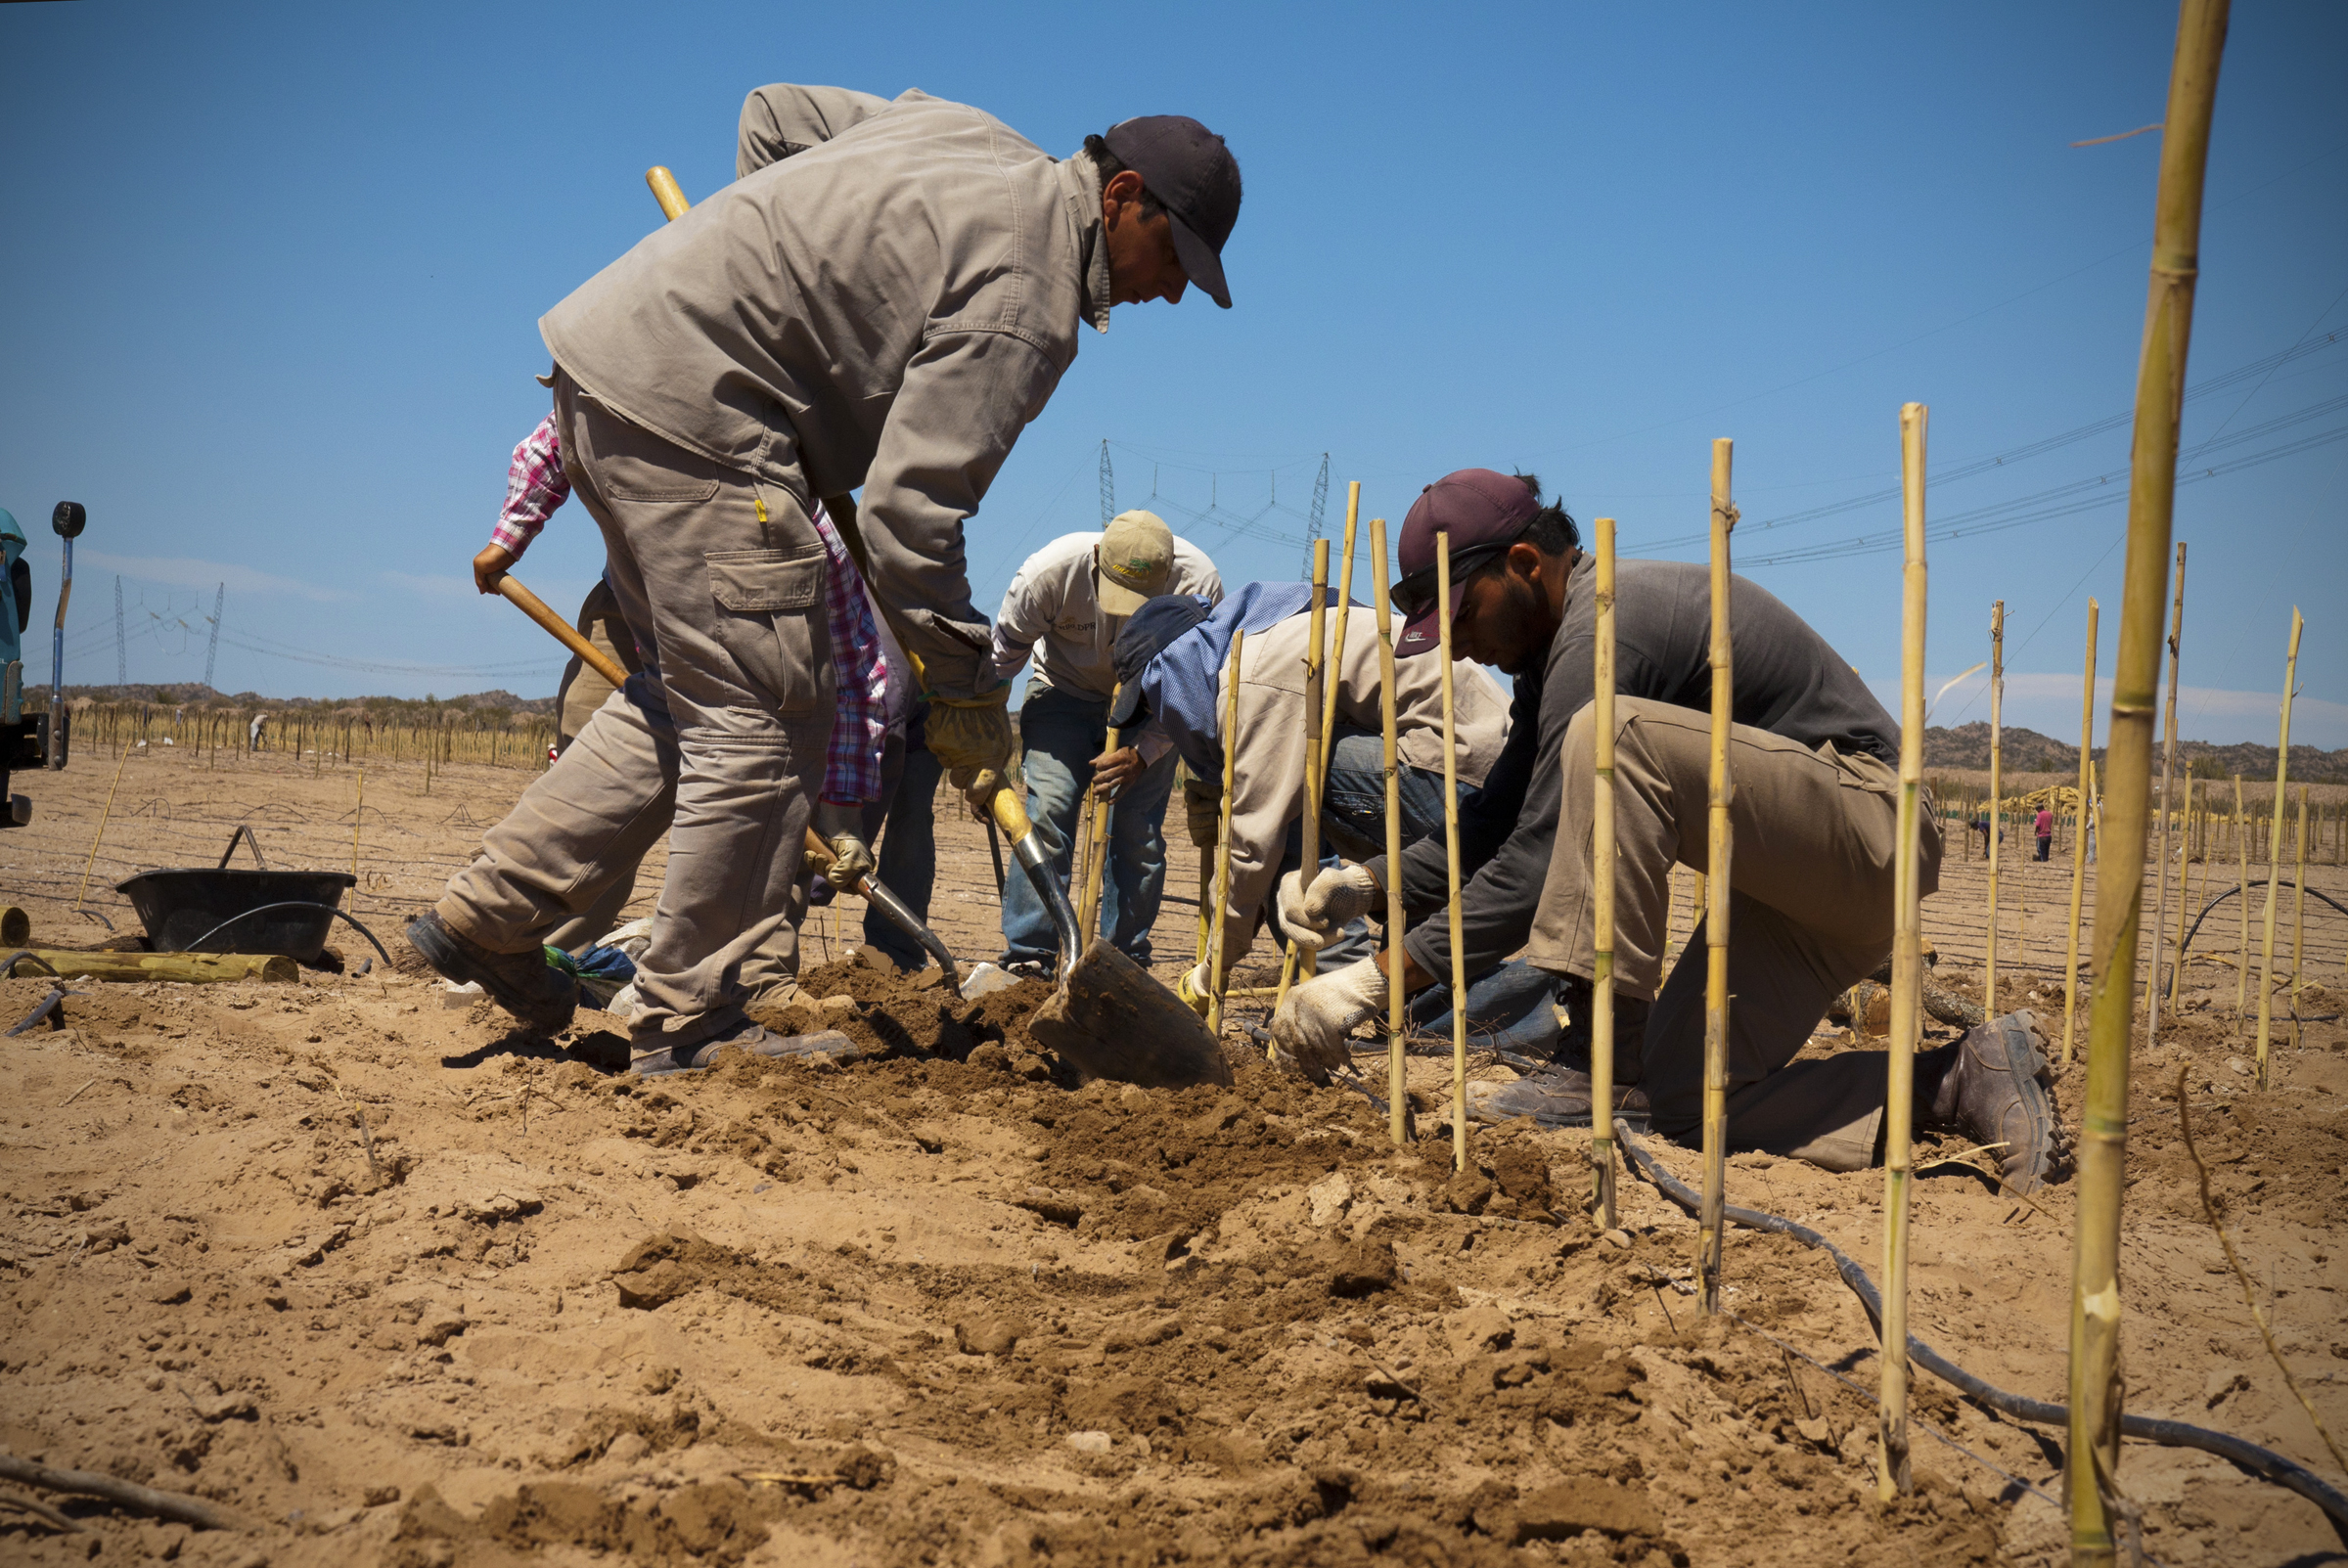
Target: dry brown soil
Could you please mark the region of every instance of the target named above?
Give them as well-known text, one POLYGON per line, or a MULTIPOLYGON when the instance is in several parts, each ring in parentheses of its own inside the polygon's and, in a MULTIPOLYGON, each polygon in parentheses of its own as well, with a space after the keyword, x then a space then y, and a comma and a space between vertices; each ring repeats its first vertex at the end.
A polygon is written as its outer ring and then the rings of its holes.
MULTIPOLYGON (((65 1003, 67 1026, 5 1041, 10 1086, 0 1144, 0 1450, 218 1500, 249 1528, 203 1533, 56 1496, 78 1535, 0 1504, 0 1561, 221 1564, 768 1563, 2052 1563, 2061 1556, 2058 1442, 1919 1380, 1916 1495, 1887 1508, 1873 1501, 1874 1335, 1825 1260, 1785 1240, 1731 1233, 1725 1319, 1695 1313, 1692 1223, 1647 1186, 1623 1182, 1624 1232, 1601 1237, 1584 1212, 1586 1136, 1479 1131, 1472 1173, 1451 1174, 1440 1052, 1411 1059, 1424 1143, 1397 1149, 1363 1098, 1273 1077, 1245 1050, 1234 1091, 1080 1086, 1022 1031, 1040 986, 975 1004, 839 961, 807 975, 812 1011, 885 1053, 839 1065, 732 1061, 702 1076, 638 1083, 600 1013, 553 1047, 515 1036, 489 1007, 449 1011, 424 976, 305 970, 295 985, 92 986, 65 1003)), ((2348 1039, 2334 1017, 2281 1033, 2270 1091, 2247 1077, 2230 972, 2194 965, 2182 1020, 2137 1061, 2125 1274, 2129 1408, 2226 1427, 2328 1472, 2322 1446, 2264 1353, 2197 1201, 2171 1099, 2181 1067, 2221 1198, 2287 1359, 2335 1432, 2348 1430, 2348 1264, 2336 1231, 2348 1168, 2348 1039)), ((2063 1391, 2072 1186, 2020 1205, 1959 1164, 1928 1168, 1916 1208, 1915 1331, 2002 1387, 2052 1400, 2063 1391)), ((210 771, 144 753, 126 765, 94 886, 141 865, 203 863, 240 819, 261 824, 273 863, 347 865, 353 780, 269 762, 210 771)), ((2129 1444, 2120 1472, 2160 1564, 2340 1562, 2339 1541, 2312 1505, 2198 1454, 2129 1444)), ((387 939, 525 779, 480 768, 438 779, 370 770, 360 916, 387 939)), ((96 756, 30 784, 36 824, 0 836, 0 885, 49 943, 106 935, 68 912, 113 767, 96 756)), ((1731 1162, 1731 1199, 1805 1220, 1875 1267, 1882 1181, 1746 1155, 1731 1162)), ((982 838, 962 822, 946 828, 940 924, 965 960, 991 955, 993 893, 982 838)), ((1946 979, 1964 985, 1978 904, 1957 876, 1929 907, 1946 979)), ((2059 1006, 2058 957, 2036 922, 2008 1002, 2059 1006)), ((2338 957, 2312 970, 2301 1013, 2340 1012, 2338 957)), ((0 982, 0 1028, 47 994, 29 978, 0 982)), ((1160 926, 1161 975, 1190 951, 1185 907, 1160 926)), ((2078 1071, 2058 1085, 2065 1121, 2076 1122, 2078 1071)))

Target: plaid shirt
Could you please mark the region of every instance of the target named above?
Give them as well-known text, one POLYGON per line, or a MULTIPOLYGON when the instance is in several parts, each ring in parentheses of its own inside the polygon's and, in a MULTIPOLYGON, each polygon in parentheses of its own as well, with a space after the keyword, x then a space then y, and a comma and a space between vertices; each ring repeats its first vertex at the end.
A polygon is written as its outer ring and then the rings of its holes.
MULTIPOLYGON (((832 567, 826 576, 826 612, 836 676, 835 721, 829 743, 822 798, 838 804, 862 804, 881 798, 880 755, 886 728, 885 710, 887 668, 879 632, 860 575, 831 518, 818 507, 812 517, 832 567)), ((492 542, 519 560, 571 491, 563 469, 555 419, 552 413, 515 448, 510 468, 508 496, 492 532, 492 542)))

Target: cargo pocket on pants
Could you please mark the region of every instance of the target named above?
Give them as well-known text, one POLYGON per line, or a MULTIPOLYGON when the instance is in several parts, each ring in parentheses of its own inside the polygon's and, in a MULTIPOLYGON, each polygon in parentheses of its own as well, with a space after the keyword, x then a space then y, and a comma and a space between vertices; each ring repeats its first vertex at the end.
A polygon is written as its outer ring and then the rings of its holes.
POLYGON ((706 553, 711 593, 719 613, 716 633, 753 685, 770 694, 780 714, 803 714, 815 710, 824 690, 823 669, 831 657, 829 628, 819 617, 828 560, 819 548, 801 554, 773 549, 706 553))

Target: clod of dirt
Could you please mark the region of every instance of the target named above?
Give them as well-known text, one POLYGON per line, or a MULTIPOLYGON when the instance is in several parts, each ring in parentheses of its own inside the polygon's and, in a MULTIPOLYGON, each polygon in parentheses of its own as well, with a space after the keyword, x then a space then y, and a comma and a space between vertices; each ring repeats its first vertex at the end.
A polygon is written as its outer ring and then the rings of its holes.
POLYGON ((1379 1240, 1341 1245, 1322 1244, 1331 1255, 1329 1291, 1332 1296, 1347 1299, 1357 1299, 1394 1287, 1400 1277, 1400 1268, 1392 1244, 1379 1240))
POLYGON ((1022 1326, 1009 1320, 1000 1318, 976 1318, 956 1322, 954 1332, 957 1349, 967 1355, 1007 1355, 1023 1335, 1022 1326))

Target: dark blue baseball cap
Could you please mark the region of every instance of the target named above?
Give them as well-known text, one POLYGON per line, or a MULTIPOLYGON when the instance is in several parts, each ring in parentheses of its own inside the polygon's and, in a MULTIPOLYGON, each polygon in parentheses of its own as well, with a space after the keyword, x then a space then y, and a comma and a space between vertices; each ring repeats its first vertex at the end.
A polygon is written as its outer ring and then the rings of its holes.
POLYGON ((1170 645, 1208 619, 1212 607, 1205 597, 1190 595, 1165 595, 1149 600, 1127 619, 1112 645, 1111 659, 1120 689, 1107 716, 1108 726, 1123 729, 1134 720, 1143 702, 1143 675, 1151 661, 1170 645))
POLYGON ((1236 222, 1242 197, 1240 168, 1223 139, 1188 115, 1151 115, 1132 118, 1112 126, 1103 139, 1118 159, 1141 175, 1144 185, 1168 213, 1174 248, 1188 278, 1226 310, 1232 305, 1220 253, 1236 222))

